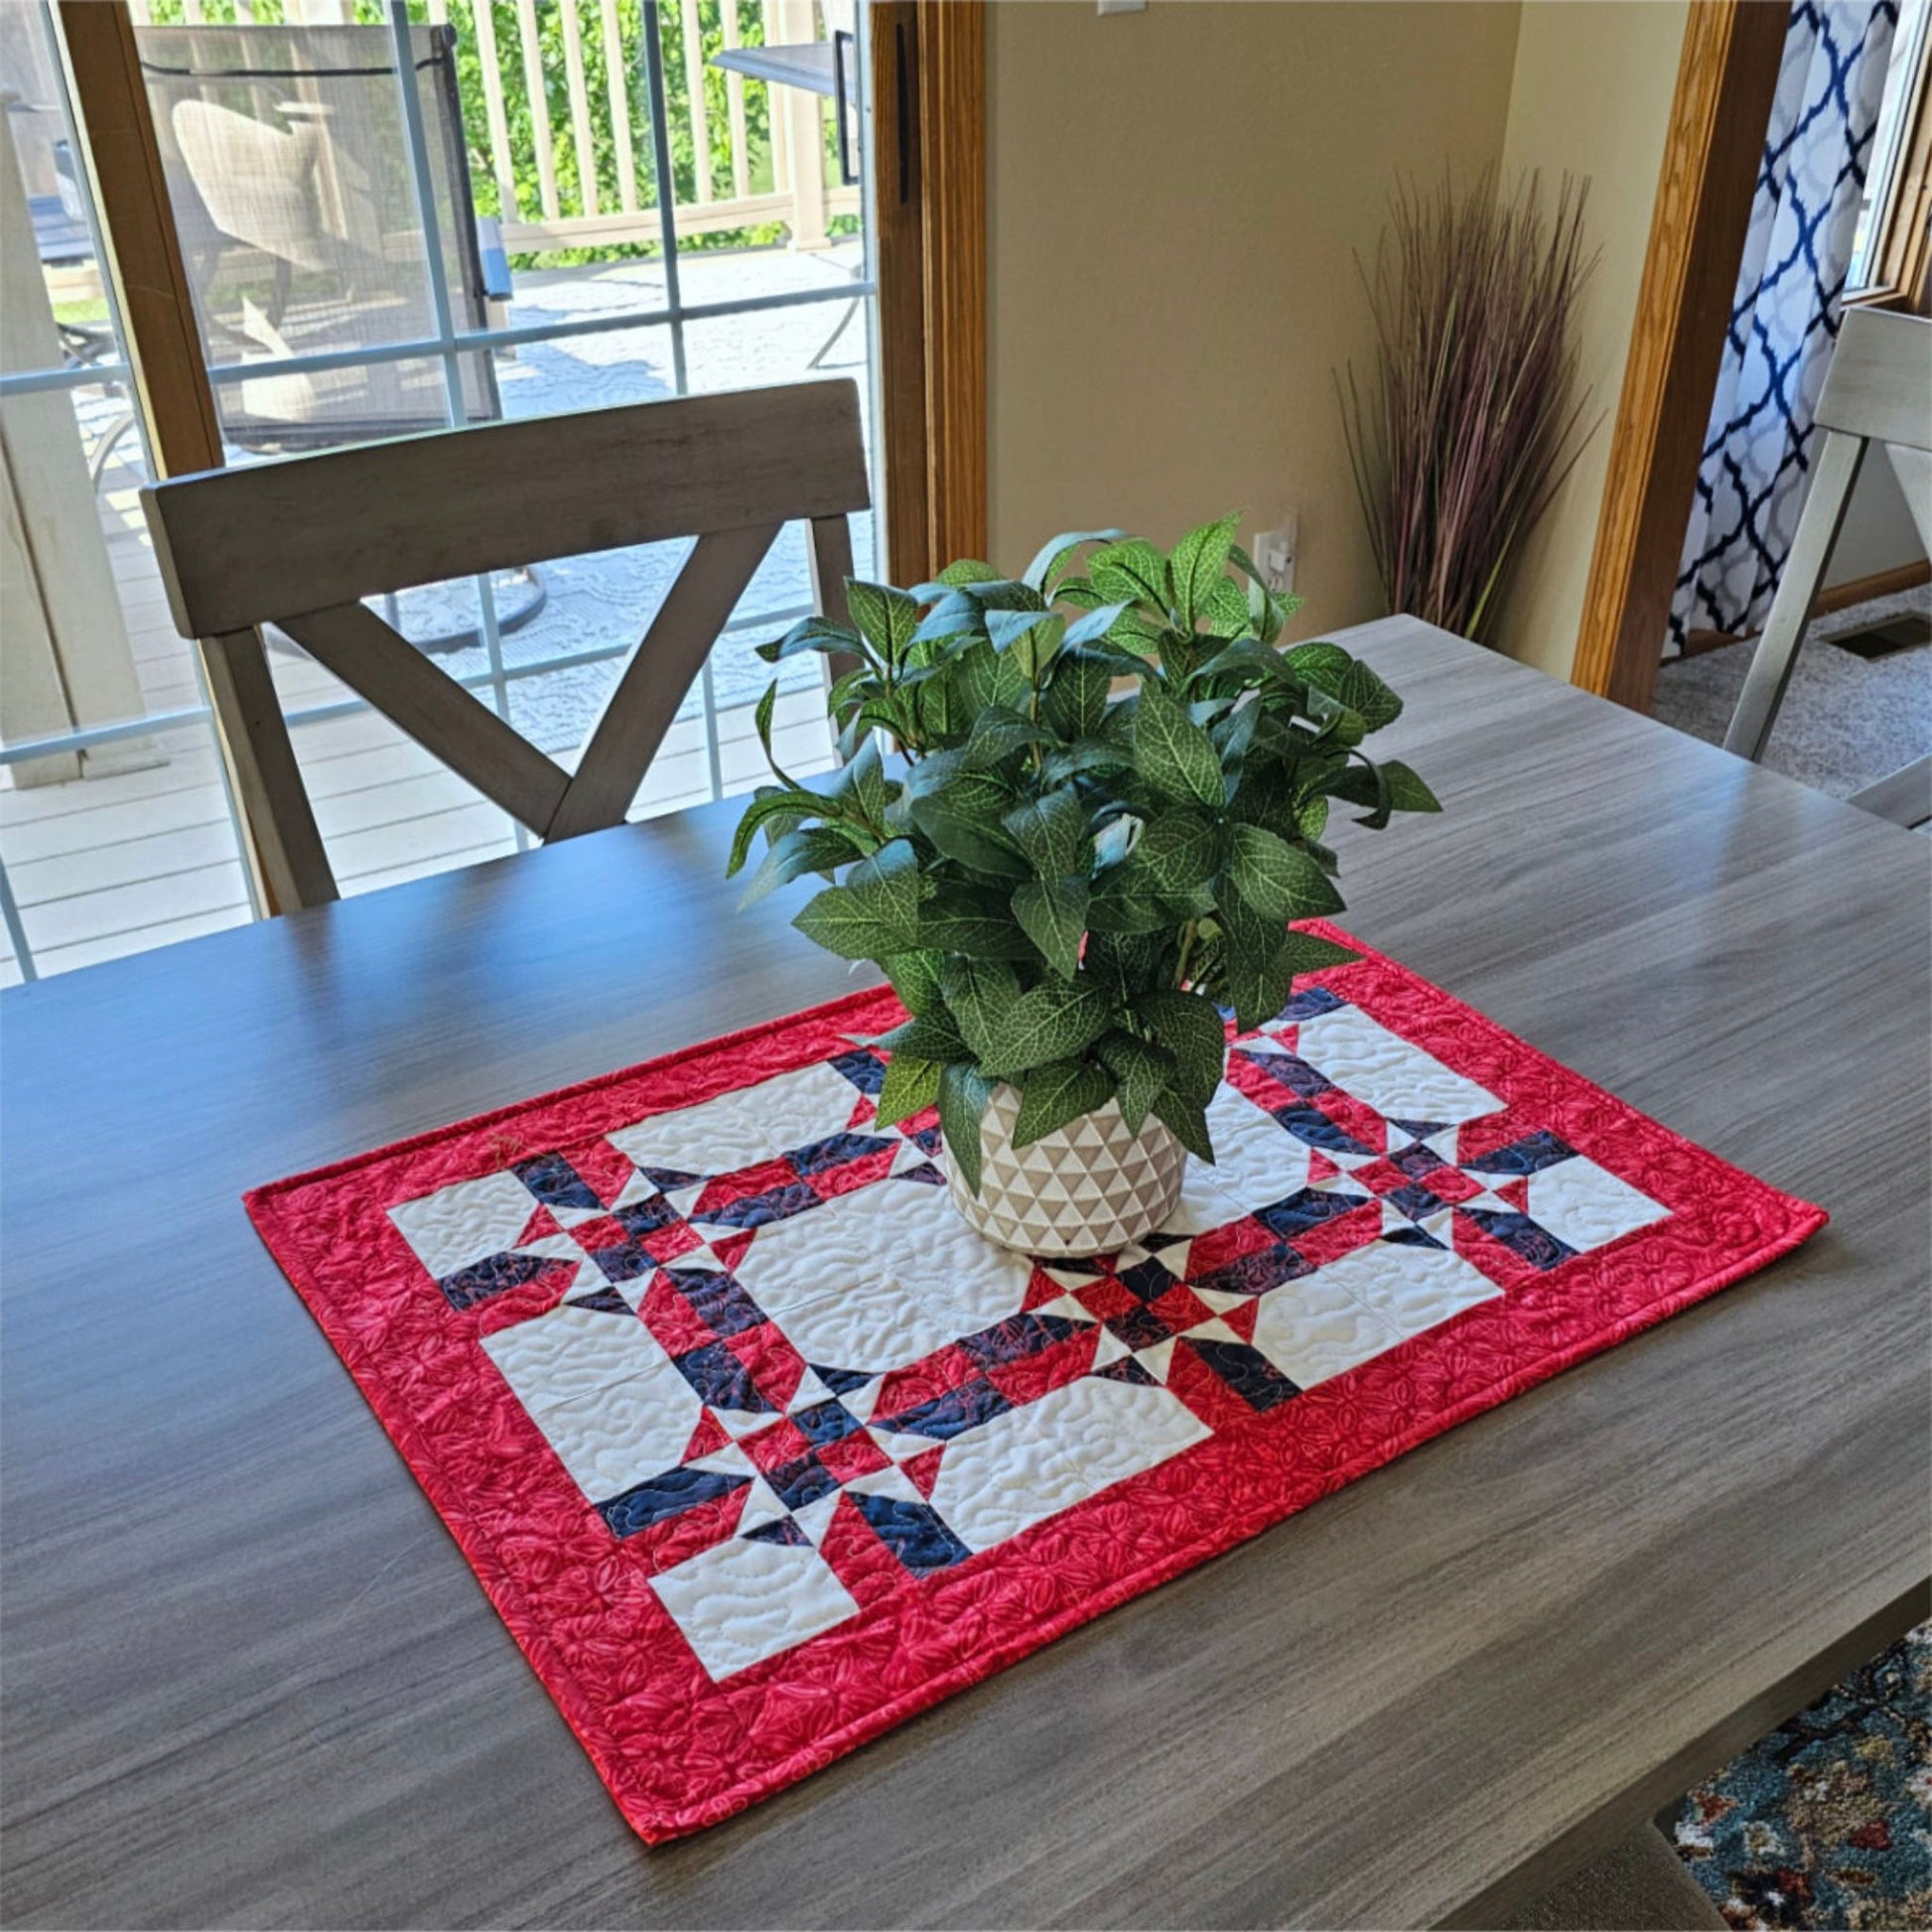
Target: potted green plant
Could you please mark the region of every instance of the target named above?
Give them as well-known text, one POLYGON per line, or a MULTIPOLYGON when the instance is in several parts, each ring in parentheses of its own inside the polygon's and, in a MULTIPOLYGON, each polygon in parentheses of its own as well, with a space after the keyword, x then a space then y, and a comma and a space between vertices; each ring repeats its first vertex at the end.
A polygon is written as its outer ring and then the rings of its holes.
MULTIPOLYGON (((911 1017, 880 1042, 892 1054, 876 1115, 882 1127, 937 1105, 953 1200, 990 1238, 1037 1255, 1106 1253, 1158 1228, 1173 1212, 1187 1153, 1213 1161, 1206 1110, 1225 1068, 1224 1008, 1248 1029, 1285 1007, 1297 974, 1355 956, 1290 922, 1341 910, 1334 854, 1321 842, 1332 801, 1363 807, 1362 824, 1385 827, 1393 812, 1441 809, 1407 764, 1368 759, 1362 743, 1400 714, 1400 699, 1374 671, 1331 642, 1277 643, 1293 602, 1274 595, 1235 542, 1232 516, 1192 531, 1169 552, 1114 530, 1056 537, 1018 582, 972 560, 908 591, 857 581, 847 585, 852 627, 812 617, 759 651, 770 663, 811 651, 833 659, 828 700, 844 765, 824 791, 805 788, 776 765, 742 817, 729 868, 741 870, 760 830, 769 844, 747 899, 810 873, 831 881, 796 915, 797 928, 839 956, 876 962, 911 1017)), ((776 682, 756 714, 768 759, 776 682)))

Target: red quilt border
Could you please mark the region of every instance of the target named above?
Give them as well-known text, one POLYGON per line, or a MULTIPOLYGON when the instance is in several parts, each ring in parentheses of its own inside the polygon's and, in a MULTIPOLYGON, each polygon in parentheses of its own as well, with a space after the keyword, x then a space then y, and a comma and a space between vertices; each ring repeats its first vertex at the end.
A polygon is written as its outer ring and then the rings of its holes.
MULTIPOLYGON (((1657 1158, 1679 1157, 1744 1186, 1773 1223, 1762 1239, 1718 1268, 1623 1311, 1617 1318, 1440 1409, 1421 1411, 1408 1429, 1368 1445, 1358 1455, 1214 1523, 1202 1536, 1132 1569, 1040 1622, 1028 1625, 754 1773, 691 1802, 669 1805, 641 1788, 628 1758, 608 1732, 599 1703, 585 1692, 462 1490, 446 1473, 410 1407, 399 1400, 315 1272, 287 1196, 480 1132, 565 1107, 588 1096, 803 1028, 860 1031, 856 1017, 872 1006, 886 1009, 863 1030, 882 1031, 897 1014, 889 988, 865 988, 791 1016, 750 1027, 256 1187, 242 1197, 251 1222, 345 1364, 451 1533, 546 1690, 564 1714, 628 1823, 650 1844, 662 1843, 715 1824, 1099 1615, 1223 1552, 1413 1449, 1706 1299, 1799 1246, 1830 1218, 1824 1210, 1761 1182, 1643 1115, 1326 920, 1305 926, 1358 950, 1361 961, 1311 977, 1319 982, 1373 968, 1406 983, 1425 1003, 1431 1020, 1466 1030, 1517 1076, 1532 1073, 1611 1110, 1657 1158)), ((1554 1272, 1560 1275, 1642 1241, 1651 1230, 1638 1230, 1554 1272)), ((1333 1389, 1416 1344, 1410 1341, 1320 1386, 1333 1389)), ((711 1094, 685 1092, 646 1112, 689 1106, 711 1094)), ((1488 1303, 1430 1331, 1441 1336, 1488 1303)), ((726 1077, 712 1087, 721 1093, 751 1082, 726 1077)))

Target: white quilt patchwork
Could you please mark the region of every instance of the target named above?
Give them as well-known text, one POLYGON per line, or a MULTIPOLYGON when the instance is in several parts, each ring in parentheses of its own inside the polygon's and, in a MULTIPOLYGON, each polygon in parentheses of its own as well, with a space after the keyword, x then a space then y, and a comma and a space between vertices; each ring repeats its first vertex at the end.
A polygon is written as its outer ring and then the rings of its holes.
POLYGON ((870 1125, 882 1065, 863 1048, 618 1129, 580 1174, 563 1155, 543 1155, 393 1206, 389 1218, 454 1309, 510 1311, 496 1296, 525 1289, 516 1318, 485 1321, 477 1342, 610 1535, 655 1553, 648 1587, 712 1679, 726 1681, 857 1615, 838 1553, 870 1537, 915 1577, 965 1564, 1506 1294, 1512 1284, 1656 1223, 1665 1207, 1532 1121, 1496 1120, 1504 1101, 1353 1005, 1322 994, 1329 1004, 1244 1044, 1263 1061, 1291 1049, 1334 1087, 1355 1151, 1339 1166, 1317 1081, 1274 1112, 1224 1083, 1207 1113, 1218 1162, 1189 1164, 1179 1208, 1164 1233, 1121 1255, 1046 1266, 988 1243, 950 1207, 934 1131, 870 1125), (1479 1119, 1482 1159, 1457 1165, 1479 1119))

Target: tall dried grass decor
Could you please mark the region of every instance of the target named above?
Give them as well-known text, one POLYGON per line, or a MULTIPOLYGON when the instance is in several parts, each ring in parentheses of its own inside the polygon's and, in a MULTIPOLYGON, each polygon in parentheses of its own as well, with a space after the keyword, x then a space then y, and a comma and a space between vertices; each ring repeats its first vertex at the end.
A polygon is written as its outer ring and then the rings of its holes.
POLYGON ((1582 249, 1587 185, 1564 180, 1552 217, 1533 174, 1505 196, 1489 171, 1459 194, 1448 179, 1432 191, 1398 186, 1372 272, 1358 260, 1377 330, 1374 370, 1364 395, 1351 364, 1339 388, 1350 459, 1376 566, 1391 611, 1411 614, 1479 642, 1491 636, 1507 584, 1530 532, 1597 425, 1582 426, 1588 390, 1579 392, 1573 319, 1581 291, 1596 262, 1582 249))

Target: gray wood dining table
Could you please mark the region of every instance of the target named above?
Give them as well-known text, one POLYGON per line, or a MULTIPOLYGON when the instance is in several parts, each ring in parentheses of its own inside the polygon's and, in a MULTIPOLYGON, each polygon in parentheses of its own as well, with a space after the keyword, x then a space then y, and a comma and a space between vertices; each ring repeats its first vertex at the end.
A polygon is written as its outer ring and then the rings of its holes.
POLYGON ((653 1852, 632 1836, 339 1361, 243 1218, 243 1188, 828 997, 855 978, 789 928, 796 893, 741 913, 722 874, 731 804, 618 830, 31 986, 0 1001, 5 1260, 0 1347, 0 1913, 15 1926, 1494 1925, 1923 1616, 1932 1562, 1932 1293, 1928 1293, 1928 845, 1921 839, 1410 620, 1345 634, 1409 700, 1386 743, 1435 783, 1444 815, 1342 837, 1349 925, 1372 942, 1673 1128, 1834 1215, 1806 1248, 1660 1326, 1458 1429, 707 1833, 653 1852))

